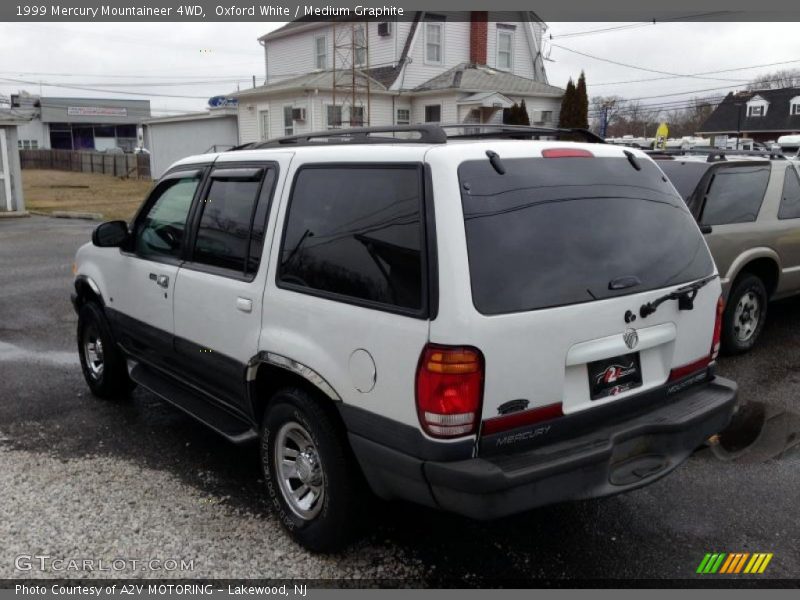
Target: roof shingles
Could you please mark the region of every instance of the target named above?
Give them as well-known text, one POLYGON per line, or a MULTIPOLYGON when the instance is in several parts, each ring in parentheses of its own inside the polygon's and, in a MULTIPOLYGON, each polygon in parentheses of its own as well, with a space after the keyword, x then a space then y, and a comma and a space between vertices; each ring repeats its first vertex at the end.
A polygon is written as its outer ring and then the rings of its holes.
POLYGON ((699 133, 769 132, 791 132, 800 131, 800 115, 790 115, 790 101, 794 98, 800 96, 800 88, 783 88, 772 90, 761 90, 736 93, 729 93, 700 127, 699 133), (765 116, 759 117, 748 117, 746 103, 757 95, 770 103, 765 116))

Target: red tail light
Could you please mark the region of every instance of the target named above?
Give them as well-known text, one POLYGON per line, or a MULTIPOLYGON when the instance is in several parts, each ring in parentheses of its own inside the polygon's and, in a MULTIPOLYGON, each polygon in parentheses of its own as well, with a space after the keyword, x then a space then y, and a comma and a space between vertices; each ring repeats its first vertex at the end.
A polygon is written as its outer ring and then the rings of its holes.
POLYGON ((444 346, 429 344, 423 349, 417 371, 416 384, 416 399, 418 415, 423 430, 433 437, 444 438, 472 435, 477 429, 482 400, 484 368, 483 356, 476 348, 444 346))
POLYGON ((594 157, 593 153, 585 149, 573 148, 553 148, 549 149, 542 150, 542 156, 545 158, 592 158, 594 157))
POLYGON ((717 359, 720 350, 721 340, 722 325, 724 309, 724 302, 721 295, 718 300, 716 314, 716 318, 710 354, 710 360, 713 361, 717 359))
POLYGON ((522 411, 489 419, 483 422, 482 435, 488 435, 544 421, 563 416, 562 403, 557 403, 529 410, 522 411))

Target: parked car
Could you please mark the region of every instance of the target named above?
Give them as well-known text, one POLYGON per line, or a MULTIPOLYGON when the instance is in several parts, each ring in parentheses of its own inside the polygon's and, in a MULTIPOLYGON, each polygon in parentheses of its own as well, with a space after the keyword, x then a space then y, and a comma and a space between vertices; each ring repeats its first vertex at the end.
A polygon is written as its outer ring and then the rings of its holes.
POLYGON ((686 202, 690 210, 706 233, 706 239, 720 273, 726 302, 722 334, 722 350, 733 354, 748 351, 754 346, 763 328, 767 314, 768 302, 800 293, 800 173, 797 163, 783 159, 729 154, 722 157, 706 156, 687 156, 658 160, 659 164, 686 202))
MULTIPOLYGON (((233 442, 259 441, 267 494, 284 526, 300 543, 316 551, 332 550, 346 541, 363 519, 367 489, 385 499, 403 499, 481 519, 500 517, 554 502, 613 494, 647 485, 672 471, 709 436, 725 428, 735 407, 736 384, 714 375, 721 325, 721 286, 715 266, 695 220, 655 163, 645 153, 600 143, 518 140, 523 130, 498 128, 453 140, 445 127, 428 125, 318 133, 251 145, 246 149, 187 158, 173 165, 155 186, 130 226, 121 220, 102 224, 77 254, 74 304, 79 316, 77 339, 83 373, 91 392, 106 399, 123 395, 134 382, 189 413, 233 442)), ((541 135, 559 135, 559 130, 528 129, 541 135)))

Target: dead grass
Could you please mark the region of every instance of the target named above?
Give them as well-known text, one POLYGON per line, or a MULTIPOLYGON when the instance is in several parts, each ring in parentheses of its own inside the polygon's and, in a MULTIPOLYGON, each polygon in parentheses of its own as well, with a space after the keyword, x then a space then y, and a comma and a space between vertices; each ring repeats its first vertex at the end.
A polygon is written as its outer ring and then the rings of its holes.
POLYGON ((152 186, 153 181, 138 179, 124 179, 107 175, 51 170, 23 169, 22 174, 25 203, 28 210, 47 212, 58 211, 100 212, 105 220, 121 219, 129 220, 143 201, 152 186))

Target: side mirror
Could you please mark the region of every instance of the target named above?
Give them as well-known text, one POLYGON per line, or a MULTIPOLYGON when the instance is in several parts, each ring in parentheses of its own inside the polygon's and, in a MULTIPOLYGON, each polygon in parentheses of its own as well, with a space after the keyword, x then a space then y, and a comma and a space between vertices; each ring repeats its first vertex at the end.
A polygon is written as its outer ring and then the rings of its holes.
POLYGON ((120 220, 106 222, 101 224, 93 231, 92 238, 92 242, 95 246, 102 247, 120 247, 125 243, 129 236, 128 226, 126 222, 120 220))
POLYGON ((711 225, 701 225, 699 226, 701 234, 708 234, 712 233, 713 229, 711 225))

